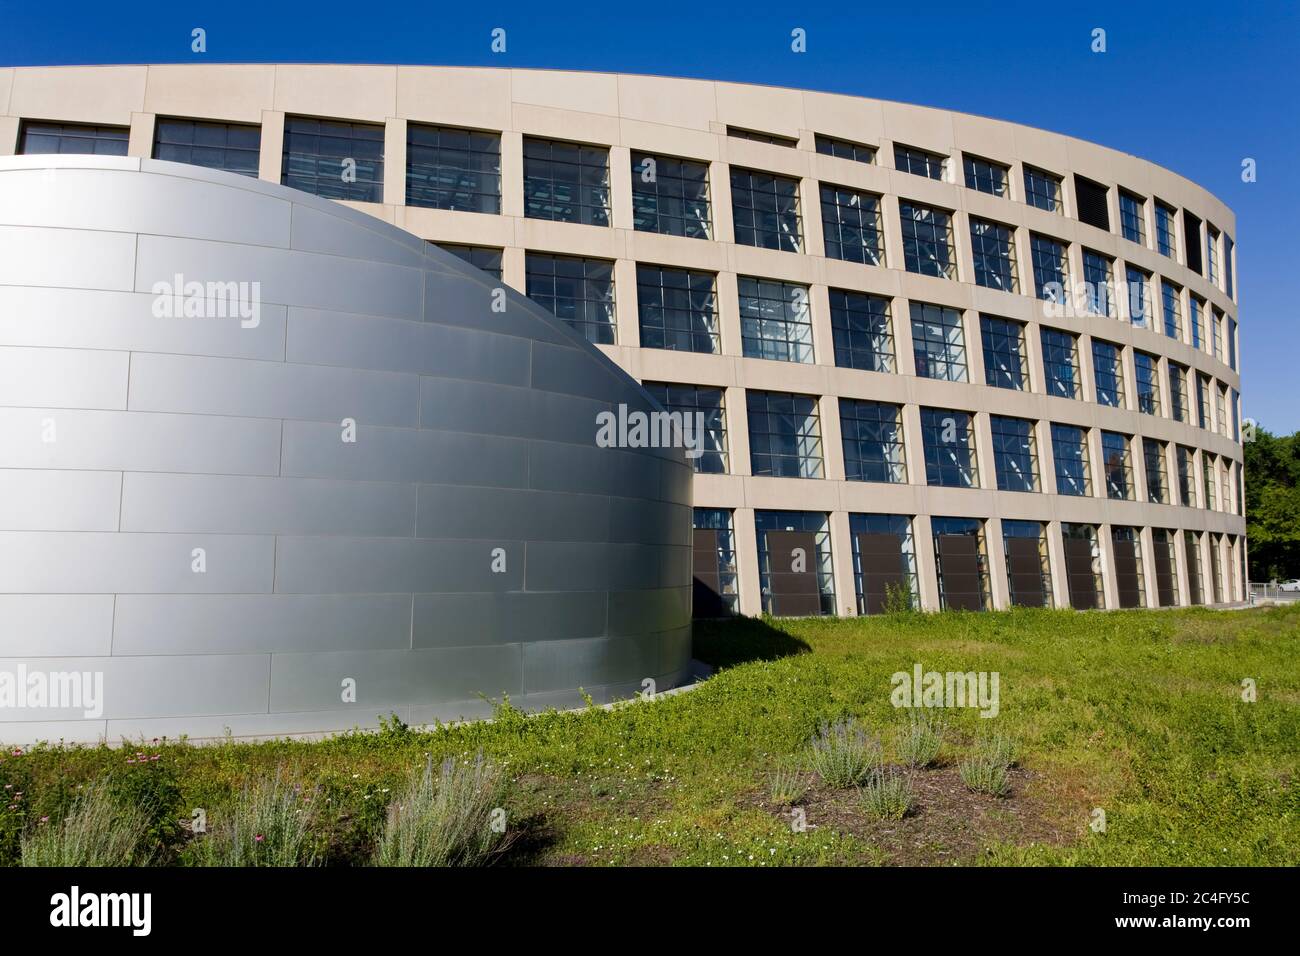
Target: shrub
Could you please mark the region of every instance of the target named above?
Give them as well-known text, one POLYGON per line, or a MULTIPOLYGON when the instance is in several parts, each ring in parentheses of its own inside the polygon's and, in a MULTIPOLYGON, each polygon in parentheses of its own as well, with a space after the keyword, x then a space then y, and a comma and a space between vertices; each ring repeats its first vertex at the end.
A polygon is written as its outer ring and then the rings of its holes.
POLYGON ((882 611, 888 615, 909 614, 915 610, 910 587, 905 581, 898 583, 888 583, 885 587, 882 611))
POLYGON ((1016 739, 999 734, 979 740, 976 745, 977 751, 994 761, 1000 763, 1009 768, 1017 764, 1019 752, 1019 744, 1016 739))
POLYGON ((860 783, 880 763, 881 749, 879 741, 867 734, 857 722, 851 718, 830 724, 823 724, 811 742, 809 761, 812 768, 829 787, 846 788, 860 783))
POLYGON ((97 784, 86 787, 73 802, 66 816, 57 824, 41 821, 21 837, 21 865, 31 867, 111 867, 149 864, 151 856, 147 840, 151 822, 147 812, 136 805, 116 802, 105 786, 97 784))
POLYGON ((506 791, 506 779, 501 768, 479 753, 472 763, 459 763, 451 757, 444 761, 436 778, 430 764, 412 774, 405 790, 389 807, 387 822, 376 850, 374 862, 380 866, 473 866, 486 864, 502 849, 505 839, 504 831, 497 828, 494 814, 503 804, 506 791))
POLYGON ((305 792, 300 785, 289 785, 278 772, 274 777, 260 779, 244 787, 232 807, 219 816, 211 814, 212 830, 206 835, 199 835, 189 848, 197 865, 231 867, 251 866, 270 867, 311 866, 317 864, 317 853, 313 843, 311 827, 316 813, 312 792, 305 792))
POLYGON ((797 770, 780 769, 769 775, 769 794, 771 802, 778 805, 790 806, 799 802, 806 794, 809 788, 809 780, 797 770))
POLYGON ((108 772, 107 789, 114 801, 121 805, 139 809, 147 820, 145 838, 152 856, 165 857, 171 854, 185 833, 178 820, 181 812, 181 793, 174 769, 158 757, 151 758, 143 753, 136 753, 126 761, 116 765, 108 772))
POLYGON ((924 768, 933 765, 937 759, 943 743, 946 727, 942 718, 913 713, 905 726, 899 728, 897 732, 896 749, 899 760, 908 766, 914 768, 924 768))
POLYGON ((989 752, 977 750, 973 755, 959 763, 959 770, 961 778, 967 787, 972 791, 1000 797, 1006 795, 1009 789, 1008 766, 989 752))
POLYGON ((909 780, 903 775, 894 771, 876 768, 869 776, 860 793, 860 797, 863 808, 871 815, 879 819, 901 819, 906 816, 913 804, 913 789, 909 780))

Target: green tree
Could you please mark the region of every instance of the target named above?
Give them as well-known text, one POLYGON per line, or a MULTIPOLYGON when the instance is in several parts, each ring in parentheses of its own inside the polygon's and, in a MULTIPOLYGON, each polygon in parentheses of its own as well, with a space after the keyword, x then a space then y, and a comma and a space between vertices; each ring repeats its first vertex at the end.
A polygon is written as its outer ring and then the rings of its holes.
POLYGON ((1258 426, 1254 433, 1254 440, 1244 443, 1244 479, 1250 578, 1255 581, 1282 580, 1300 576, 1300 433, 1279 437, 1258 426))

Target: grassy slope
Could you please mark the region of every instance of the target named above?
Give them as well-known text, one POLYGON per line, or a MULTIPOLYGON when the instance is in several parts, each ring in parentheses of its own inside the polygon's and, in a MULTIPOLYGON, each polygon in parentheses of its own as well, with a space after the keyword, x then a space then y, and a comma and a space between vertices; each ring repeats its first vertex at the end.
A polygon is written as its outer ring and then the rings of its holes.
MULTIPOLYGON (((322 850, 331 863, 363 861, 389 798, 407 769, 426 758, 483 751, 506 762, 516 782, 507 806, 516 841, 508 859, 516 862, 738 864, 958 862, 1176 865, 1180 864, 1300 864, 1300 608, 1235 612, 1187 611, 1078 614, 1066 611, 737 622, 697 627, 696 655, 721 667, 698 691, 611 711, 524 717, 507 709, 498 721, 419 734, 402 730, 309 743, 144 746, 161 757, 140 771, 174 776, 180 787, 179 816, 198 805, 216 817, 245 780, 283 768, 320 792, 322 850), (767 798, 766 775, 796 758, 820 721, 852 714, 888 740, 901 715, 889 705, 890 675, 919 661, 927 670, 998 671, 1001 675, 1001 714, 983 721, 972 711, 950 714, 949 766, 921 772, 918 813, 900 825, 871 824, 845 795, 815 791, 806 803, 808 830, 797 833, 767 798), (993 729, 1021 740, 1021 765, 1010 799, 965 794, 951 764, 978 734, 993 729), (1241 681, 1248 676, 1258 681, 1258 703, 1240 700, 1241 681), (1106 834, 1087 830, 1093 807, 1107 811, 1106 834)), ((76 786, 106 772, 123 773, 123 750, 40 748, 0 761, 0 782, 25 795, 0 809, 0 862, 11 862, 14 833, 46 814, 57 820, 76 786)))

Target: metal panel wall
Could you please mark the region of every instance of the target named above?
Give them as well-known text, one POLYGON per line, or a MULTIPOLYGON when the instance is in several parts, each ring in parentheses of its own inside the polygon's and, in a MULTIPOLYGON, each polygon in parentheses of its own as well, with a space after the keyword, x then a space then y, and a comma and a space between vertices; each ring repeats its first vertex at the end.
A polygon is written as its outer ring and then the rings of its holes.
POLYGON ((276 734, 373 726, 389 712, 413 722, 482 715, 481 694, 536 708, 631 695, 649 677, 662 690, 685 678, 690 661, 691 470, 680 449, 598 447, 599 412, 658 410, 636 383, 554 316, 448 253, 357 211, 272 184, 189 166, 113 157, 37 156, 0 159, 0 516, 0 671, 102 674, 103 708, 0 706, 0 741, 23 743, 46 737, 91 741, 128 735, 276 734), (183 303, 197 312, 169 317, 162 282, 183 290, 189 282, 248 284, 258 314, 221 314, 207 286, 183 303))

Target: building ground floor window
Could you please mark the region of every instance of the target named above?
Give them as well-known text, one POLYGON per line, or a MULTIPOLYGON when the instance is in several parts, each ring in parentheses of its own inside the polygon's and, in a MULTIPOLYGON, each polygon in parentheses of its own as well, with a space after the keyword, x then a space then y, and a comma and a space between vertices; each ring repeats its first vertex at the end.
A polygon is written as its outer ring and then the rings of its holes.
POLYGON ((1009 604, 1031 607, 1052 607, 1052 588, 1046 529, 1044 522, 1005 519, 1001 522, 1007 571, 1009 604))
POLYGON ((1179 602, 1177 563, 1177 532, 1167 529, 1152 529, 1153 561, 1156 580, 1156 593, 1159 606, 1164 607, 1178 606, 1179 602))
POLYGON ((983 519, 934 516, 931 520, 935 559, 935 571, 941 607, 945 609, 986 610, 992 606, 989 581, 983 519))
POLYGON ((853 513, 849 515, 858 614, 874 614, 906 607, 920 608, 911 517, 906 515, 853 513))
POLYGON ((762 607, 765 612, 779 616, 833 615, 836 611, 829 520, 825 513, 794 511, 756 511, 755 522, 762 607))
POLYGON ((693 513, 693 599, 694 617, 709 618, 733 615, 739 611, 739 598, 732 512, 727 509, 694 508, 693 513))
POLYGON ((1066 575, 1069 592, 1070 606, 1076 609, 1100 609, 1105 607, 1098 528, 1092 524, 1063 523, 1061 532, 1066 566, 1066 575))

